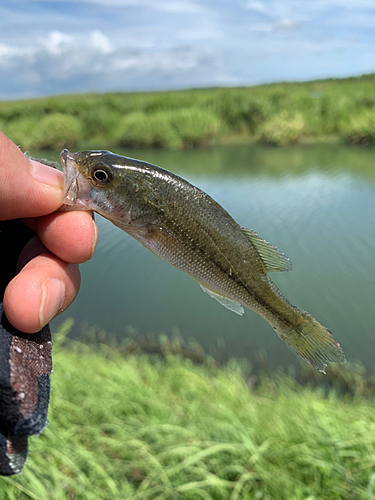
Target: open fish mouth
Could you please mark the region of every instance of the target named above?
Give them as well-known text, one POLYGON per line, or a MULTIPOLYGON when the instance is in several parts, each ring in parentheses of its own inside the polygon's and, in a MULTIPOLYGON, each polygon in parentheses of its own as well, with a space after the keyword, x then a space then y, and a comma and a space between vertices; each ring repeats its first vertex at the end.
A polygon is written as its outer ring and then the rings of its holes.
POLYGON ((90 209, 89 203, 90 199, 90 183, 80 175, 75 158, 75 153, 72 153, 65 149, 60 153, 60 158, 63 170, 64 177, 63 196, 63 203, 73 207, 78 210, 85 210, 90 209))
POLYGON ((63 199, 64 204, 73 205, 75 204, 78 196, 79 191, 77 179, 79 173, 75 164, 74 158, 74 154, 70 153, 66 148, 60 153, 60 158, 63 169, 64 176, 63 199))

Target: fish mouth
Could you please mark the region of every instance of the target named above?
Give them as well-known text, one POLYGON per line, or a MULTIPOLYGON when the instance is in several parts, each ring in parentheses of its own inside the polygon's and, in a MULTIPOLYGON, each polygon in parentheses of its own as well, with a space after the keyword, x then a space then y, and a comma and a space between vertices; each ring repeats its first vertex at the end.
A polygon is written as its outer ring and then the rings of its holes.
POLYGON ((60 159, 64 175, 63 196, 63 203, 72 207, 77 210, 89 210, 90 208, 89 204, 90 200, 90 187, 89 182, 80 175, 77 164, 75 160, 75 153, 71 153, 67 149, 63 149, 60 155, 60 159))

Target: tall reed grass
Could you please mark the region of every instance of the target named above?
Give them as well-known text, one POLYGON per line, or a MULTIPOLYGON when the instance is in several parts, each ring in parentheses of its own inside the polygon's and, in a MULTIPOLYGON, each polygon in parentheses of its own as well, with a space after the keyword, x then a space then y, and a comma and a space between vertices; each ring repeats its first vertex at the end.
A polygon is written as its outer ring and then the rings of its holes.
POLYGON ((145 147, 160 147, 174 149, 206 146, 211 143, 222 144, 235 141, 244 143, 257 141, 275 145, 287 145, 302 141, 334 141, 367 145, 375 143, 374 129, 375 105, 375 75, 366 75, 361 77, 338 80, 325 80, 300 83, 283 83, 244 88, 219 88, 161 92, 69 95, 0 103, 0 127, 18 144, 27 149, 58 149, 62 146, 100 148, 120 146, 145 147))
POLYGON ((372 399, 360 396, 342 396, 334 390, 328 391, 301 385, 285 375, 263 376, 254 388, 247 363, 231 361, 226 368, 218 368, 211 364, 195 365, 189 360, 174 356, 167 357, 120 355, 118 350, 103 345, 90 347, 71 341, 68 349, 60 342, 71 326, 65 322, 54 340, 54 368, 49 416, 50 425, 40 437, 30 439, 30 454, 22 476, 0 479, 0 498, 11 500, 106 500, 201 500, 285 500, 317 499, 322 500, 373 499, 375 476, 375 411, 372 399))

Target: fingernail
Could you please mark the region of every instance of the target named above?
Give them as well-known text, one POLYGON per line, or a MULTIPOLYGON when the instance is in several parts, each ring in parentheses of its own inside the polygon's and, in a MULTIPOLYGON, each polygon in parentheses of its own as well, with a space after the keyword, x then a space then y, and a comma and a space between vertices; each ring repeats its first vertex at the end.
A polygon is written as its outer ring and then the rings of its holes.
POLYGON ((91 251, 90 259, 92 258, 94 254, 96 249, 97 239, 97 226, 95 220, 93 220, 94 231, 93 236, 91 251))
POLYGON ((39 311, 39 318, 41 327, 45 326, 62 308, 65 298, 65 286, 61 280, 56 278, 50 278, 42 284, 42 298, 39 311))
POLYGON ((31 170, 31 175, 37 180, 49 186, 56 187, 63 189, 63 174, 58 170, 31 159, 30 158, 31 170))

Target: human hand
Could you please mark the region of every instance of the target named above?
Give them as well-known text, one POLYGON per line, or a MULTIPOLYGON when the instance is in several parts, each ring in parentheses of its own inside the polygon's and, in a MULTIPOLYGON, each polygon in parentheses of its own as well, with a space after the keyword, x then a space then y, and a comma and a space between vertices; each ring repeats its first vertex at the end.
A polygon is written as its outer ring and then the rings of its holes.
POLYGON ((22 219, 24 223, 36 233, 22 251, 18 260, 17 269, 18 274, 12 279, 5 290, 3 302, 4 311, 11 324, 20 331, 27 333, 35 333, 70 305, 78 293, 80 283, 79 264, 91 258, 95 249, 97 238, 97 227, 90 212, 55 212, 62 206, 63 186, 63 174, 57 170, 27 158, 21 152, 4 134, 0 131, 0 220, 22 219))

